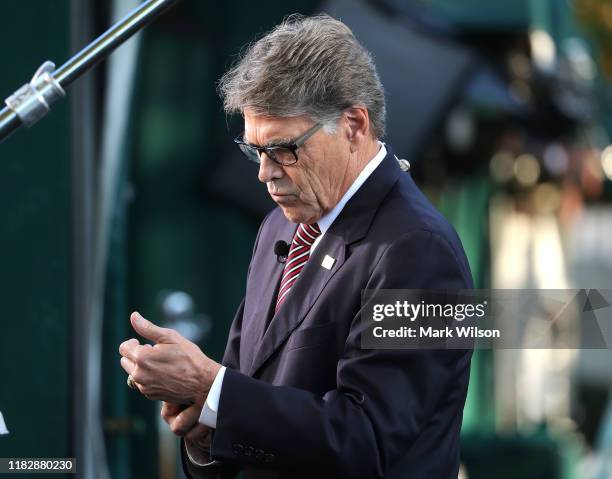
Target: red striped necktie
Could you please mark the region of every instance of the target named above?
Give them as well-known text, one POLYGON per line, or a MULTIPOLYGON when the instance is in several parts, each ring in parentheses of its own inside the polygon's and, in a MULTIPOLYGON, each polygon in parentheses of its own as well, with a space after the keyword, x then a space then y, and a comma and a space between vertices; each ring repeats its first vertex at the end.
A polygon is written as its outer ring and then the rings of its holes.
POLYGON ((290 290, 295 283, 302 270, 309 258, 312 245, 317 237, 321 235, 321 231, 317 223, 310 225, 300 224, 293 239, 287 259, 284 268, 276 304, 275 311, 276 313, 287 296, 290 290))

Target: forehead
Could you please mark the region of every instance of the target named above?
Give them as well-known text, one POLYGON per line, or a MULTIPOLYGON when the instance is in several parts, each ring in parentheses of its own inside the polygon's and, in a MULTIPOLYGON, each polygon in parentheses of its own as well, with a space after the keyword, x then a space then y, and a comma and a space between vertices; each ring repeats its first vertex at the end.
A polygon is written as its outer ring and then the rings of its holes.
POLYGON ((244 114, 244 139, 250 143, 261 145, 294 139, 309 129, 315 123, 306 116, 296 117, 279 117, 259 115, 254 114, 246 108, 244 114))

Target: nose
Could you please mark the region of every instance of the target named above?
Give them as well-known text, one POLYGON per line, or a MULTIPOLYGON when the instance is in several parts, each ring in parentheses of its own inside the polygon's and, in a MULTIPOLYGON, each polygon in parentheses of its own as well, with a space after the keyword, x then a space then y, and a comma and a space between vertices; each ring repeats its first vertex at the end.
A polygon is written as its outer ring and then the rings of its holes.
POLYGON ((258 177, 259 181, 263 183, 267 183, 273 180, 282 178, 284 174, 284 171, 281 165, 278 164, 270 159, 266 153, 262 153, 260 157, 260 161, 258 177))

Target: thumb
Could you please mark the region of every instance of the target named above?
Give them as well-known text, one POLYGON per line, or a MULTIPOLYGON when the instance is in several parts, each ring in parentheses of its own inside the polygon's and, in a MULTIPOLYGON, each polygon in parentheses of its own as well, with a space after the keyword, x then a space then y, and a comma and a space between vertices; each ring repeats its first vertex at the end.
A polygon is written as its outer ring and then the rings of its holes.
POLYGON ((130 317, 131 323, 135 331, 141 336, 156 343, 171 343, 175 342, 173 336, 173 330, 159 327, 142 317, 138 312, 133 312, 130 317))

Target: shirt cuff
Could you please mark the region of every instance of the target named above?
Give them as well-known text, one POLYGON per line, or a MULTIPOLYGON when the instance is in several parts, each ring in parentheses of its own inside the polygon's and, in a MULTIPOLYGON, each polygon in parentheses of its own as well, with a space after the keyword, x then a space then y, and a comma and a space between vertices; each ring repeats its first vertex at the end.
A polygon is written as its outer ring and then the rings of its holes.
POLYGON ((213 382, 207 397, 199 419, 199 423, 214 429, 216 428, 217 420, 217 414, 219 407, 219 403, 223 379, 226 369, 223 365, 218 372, 213 382))

